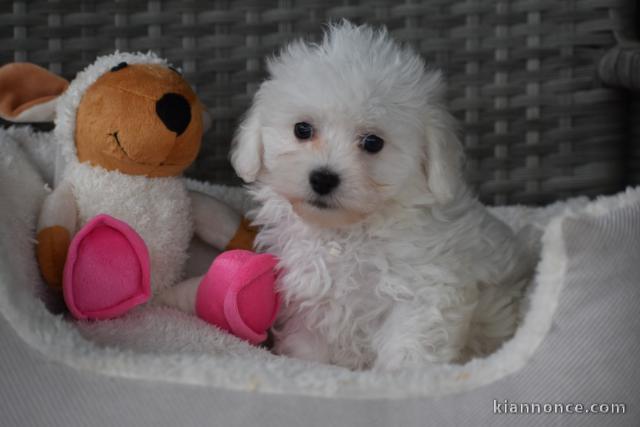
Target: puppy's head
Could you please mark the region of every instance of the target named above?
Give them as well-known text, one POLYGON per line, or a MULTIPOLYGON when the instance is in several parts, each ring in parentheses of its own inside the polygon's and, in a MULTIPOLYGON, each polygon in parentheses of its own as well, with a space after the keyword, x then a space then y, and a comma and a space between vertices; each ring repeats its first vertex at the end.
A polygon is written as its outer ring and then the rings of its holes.
POLYGON ((427 70, 421 58, 408 48, 403 48, 390 39, 386 31, 357 26, 344 22, 330 27, 319 45, 296 42, 286 47, 279 56, 268 61, 269 78, 263 83, 255 96, 253 104, 236 134, 231 159, 238 174, 247 182, 259 181, 287 199, 302 220, 325 227, 340 227, 363 219, 389 202, 412 203, 418 197, 427 203, 448 203, 463 184, 460 175, 460 145, 455 135, 452 119, 441 106, 443 86, 439 72, 427 70))

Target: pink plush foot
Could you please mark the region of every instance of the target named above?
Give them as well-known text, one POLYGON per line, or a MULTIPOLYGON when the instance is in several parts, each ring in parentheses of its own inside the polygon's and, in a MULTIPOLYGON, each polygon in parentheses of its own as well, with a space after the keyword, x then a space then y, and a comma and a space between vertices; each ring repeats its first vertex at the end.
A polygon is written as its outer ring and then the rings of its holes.
POLYGON ((198 288, 196 300, 196 314, 202 319, 254 344, 259 344, 267 339, 267 331, 274 321, 279 307, 279 298, 274 288, 276 276, 275 271, 277 260, 270 254, 258 254, 244 250, 232 250, 223 253, 216 258, 198 288))
POLYGON ((65 302, 73 316, 79 319, 107 319, 119 316, 149 299, 151 294, 148 250, 142 238, 129 226, 125 223, 102 213, 90 220, 75 236, 70 245, 64 270, 63 281, 63 289, 65 302))

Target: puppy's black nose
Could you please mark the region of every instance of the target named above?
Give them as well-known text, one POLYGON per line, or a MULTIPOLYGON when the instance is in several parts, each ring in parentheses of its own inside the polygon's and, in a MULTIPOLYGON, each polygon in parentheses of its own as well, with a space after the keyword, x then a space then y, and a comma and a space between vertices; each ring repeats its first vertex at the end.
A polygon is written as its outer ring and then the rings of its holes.
POLYGON ((325 168, 313 170, 309 177, 309 181, 314 192, 320 195, 326 195, 333 191, 340 183, 340 177, 335 173, 325 168))
POLYGON ((177 133, 177 135, 181 135, 187 128, 191 120, 191 110, 189 102, 181 95, 174 93, 165 93, 156 103, 156 112, 158 116, 164 124, 169 130, 177 133))

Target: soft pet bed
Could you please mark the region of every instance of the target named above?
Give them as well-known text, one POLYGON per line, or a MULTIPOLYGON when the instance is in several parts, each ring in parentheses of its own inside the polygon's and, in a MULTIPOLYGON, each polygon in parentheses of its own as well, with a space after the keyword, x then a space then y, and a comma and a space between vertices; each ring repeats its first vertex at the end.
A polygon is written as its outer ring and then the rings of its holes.
MULTIPOLYGON (((159 306, 143 306, 125 317, 107 322, 77 323, 50 311, 40 297, 42 285, 34 257, 34 226, 50 172, 38 156, 38 146, 31 146, 26 153, 17 138, 0 130, 0 425, 259 425, 263 426, 324 425, 379 426, 388 425, 638 425, 640 398, 640 309, 640 188, 594 201, 576 199, 539 209, 519 207, 496 208, 494 212, 518 230, 528 227, 533 245, 540 244, 540 261, 517 334, 494 355, 459 366, 441 366, 393 373, 359 372, 278 357, 215 329, 196 318, 159 306), (502 403, 625 403, 624 415, 504 414, 502 403)), ((220 197, 243 211, 249 206, 241 190, 190 181, 190 186, 220 197)), ((206 265, 213 255, 195 242, 193 246, 190 274, 206 265)))

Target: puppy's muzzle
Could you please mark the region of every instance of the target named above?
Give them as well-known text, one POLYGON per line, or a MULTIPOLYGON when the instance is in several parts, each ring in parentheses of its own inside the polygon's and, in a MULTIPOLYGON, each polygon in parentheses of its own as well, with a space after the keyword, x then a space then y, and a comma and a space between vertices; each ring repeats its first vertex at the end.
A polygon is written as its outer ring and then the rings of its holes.
POLYGON ((311 187, 315 193, 321 196, 327 195, 334 191, 338 187, 340 183, 340 177, 334 172, 326 168, 320 168, 322 169, 317 169, 311 172, 309 176, 309 180, 311 187))

